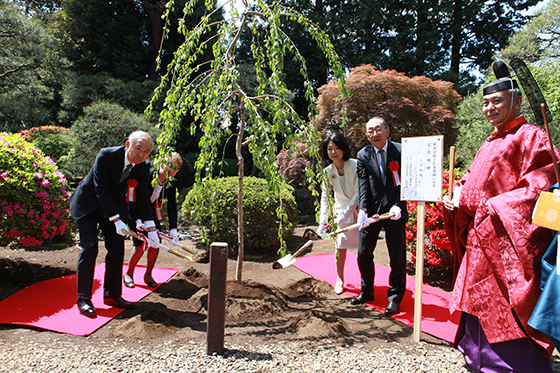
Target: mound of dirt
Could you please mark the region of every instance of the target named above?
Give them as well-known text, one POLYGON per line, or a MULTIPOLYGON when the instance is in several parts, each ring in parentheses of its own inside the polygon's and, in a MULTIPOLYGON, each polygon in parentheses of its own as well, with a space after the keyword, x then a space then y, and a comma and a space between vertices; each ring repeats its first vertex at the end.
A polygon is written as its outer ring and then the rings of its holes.
POLYGON ((178 329, 182 327, 182 323, 176 315, 174 315, 172 311, 168 310, 166 306, 162 304, 153 304, 151 308, 133 317, 126 321, 117 328, 113 334, 119 336, 130 338, 157 338, 175 333, 178 329))
POLYGON ((314 278, 304 278, 289 285, 285 287, 282 291, 285 296, 291 299, 304 298, 326 298, 333 293, 333 289, 331 285, 325 281, 314 278))
MULTIPOLYGON (((264 320, 272 318, 287 309, 288 305, 286 296, 277 288, 265 284, 254 282, 247 282, 239 283, 235 281, 227 281, 226 286, 226 321, 235 322, 259 319, 264 320)), ((178 279, 171 280, 163 286, 162 295, 169 296, 173 294, 174 297, 187 300, 181 307, 184 311, 201 315, 207 315, 208 293, 208 277, 191 268, 182 273, 178 279)))
POLYGON ((288 306, 287 300, 280 290, 274 287, 260 283, 250 282, 239 283, 235 281, 228 281, 226 289, 227 298, 226 299, 226 321, 233 322, 259 319, 260 320, 271 318, 286 310, 288 306))
POLYGON ((181 277, 183 277, 193 284, 201 288, 203 287, 207 287, 208 285, 208 276, 192 267, 191 267, 181 273, 181 277))
POLYGON ((341 318, 333 316, 328 316, 327 314, 314 310, 310 310, 296 318, 288 324, 288 329, 295 333, 297 339, 311 339, 334 338, 344 337, 350 334, 346 325, 341 318))
POLYGON ((183 309, 187 312, 196 313, 203 315, 207 315, 208 290, 207 288, 201 288, 186 301, 183 309))

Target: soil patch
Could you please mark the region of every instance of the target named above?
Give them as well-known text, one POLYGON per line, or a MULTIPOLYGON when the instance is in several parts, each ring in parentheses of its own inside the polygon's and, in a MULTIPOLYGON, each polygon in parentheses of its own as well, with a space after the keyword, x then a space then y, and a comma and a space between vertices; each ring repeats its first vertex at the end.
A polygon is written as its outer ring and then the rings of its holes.
POLYGON ((339 338, 348 336, 350 333, 346 325, 341 318, 334 316, 330 316, 324 313, 315 310, 311 310, 306 312, 289 323, 288 329, 292 331, 297 339, 311 339, 334 338, 339 338))
MULTIPOLYGON (((328 283, 311 277, 292 266, 274 270, 271 264, 279 259, 279 255, 245 257, 242 282, 235 282, 237 264, 235 258, 228 260, 226 290, 226 343, 249 346, 261 343, 279 343, 283 341, 327 338, 345 344, 359 343, 369 349, 392 347, 393 342, 411 345, 412 329, 364 305, 352 306, 346 295, 336 295, 328 283)), ((0 340, 17 342, 23 338, 30 343, 44 344, 61 343, 61 348, 70 341, 77 348, 102 344, 112 340, 127 348, 132 348, 138 343, 154 347, 170 342, 182 344, 190 340, 206 340, 209 264, 203 260, 192 262, 161 252, 156 266, 179 269, 177 274, 135 305, 132 309, 127 309, 87 338, 65 335, 17 326, 0 325, 0 340)), ((74 242, 64 246, 27 249, 0 248, 0 300, 36 282, 75 273, 80 248, 74 242)), ((333 253, 335 247, 332 240, 317 241, 300 255, 333 253)), ((296 227, 294 236, 288 241, 288 252, 293 253, 307 241, 302 235, 306 228, 316 229, 312 226, 303 225, 296 227)), ((377 263, 388 266, 388 259, 384 239, 378 242, 375 258, 377 263)), ((208 249, 195 240, 182 240, 182 244, 199 251, 206 250, 198 258, 208 258, 208 249)), ((101 241, 96 265, 102 263, 106 252, 101 241)), ((449 344, 428 335, 422 335, 423 340, 436 344, 449 344)), ((125 257, 126 263, 132 250, 132 241, 127 239, 125 257)), ((184 234, 190 232, 183 227, 179 229, 184 234)), ((138 266, 137 270, 143 275, 144 268, 138 266)), ((144 256, 139 264, 146 264, 144 256)))
POLYGON ((283 289, 283 293, 289 298, 293 299, 300 298, 327 298, 332 294, 333 290, 332 286, 326 282, 312 277, 308 277, 300 280, 289 285, 283 289))

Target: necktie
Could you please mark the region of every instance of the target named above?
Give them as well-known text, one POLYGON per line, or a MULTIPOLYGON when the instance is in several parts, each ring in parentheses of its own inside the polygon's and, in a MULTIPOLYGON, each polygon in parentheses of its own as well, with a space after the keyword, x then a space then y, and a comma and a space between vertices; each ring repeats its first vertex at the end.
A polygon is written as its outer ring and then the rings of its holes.
POLYGON ((385 167, 384 152, 382 149, 378 151, 379 157, 379 166, 382 179, 384 185, 386 184, 385 175, 384 176, 385 167))
POLYGON ((121 182, 127 178, 130 175, 130 171, 132 167, 132 164, 128 164, 123 171, 121 175, 120 182, 121 182))

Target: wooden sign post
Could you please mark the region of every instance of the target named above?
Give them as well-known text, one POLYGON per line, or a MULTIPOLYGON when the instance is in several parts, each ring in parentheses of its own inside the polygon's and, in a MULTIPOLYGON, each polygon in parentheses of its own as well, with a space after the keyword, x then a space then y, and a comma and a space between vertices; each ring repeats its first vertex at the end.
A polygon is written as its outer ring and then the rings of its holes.
POLYGON ((402 165, 401 178, 402 182, 401 189, 401 200, 418 201, 417 214, 417 234, 415 288, 414 323, 413 336, 414 342, 419 342, 421 331, 423 274, 425 215, 425 202, 442 202, 443 155, 443 136, 427 136, 425 137, 402 138, 401 161, 402 165))

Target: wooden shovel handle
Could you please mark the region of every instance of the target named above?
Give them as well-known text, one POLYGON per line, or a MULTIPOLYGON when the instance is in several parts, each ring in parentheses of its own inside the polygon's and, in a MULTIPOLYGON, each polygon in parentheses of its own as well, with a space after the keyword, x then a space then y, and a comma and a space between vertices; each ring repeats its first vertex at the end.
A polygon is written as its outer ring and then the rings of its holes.
POLYGON ((554 149, 554 146, 552 142, 550 132, 547 118, 546 113, 546 108, 544 103, 541 103, 541 107, 543 115, 545 127, 549 142, 550 146, 550 150, 554 165, 556 177, 556 181, 560 184, 560 176, 559 172, 558 165, 554 149))
POLYGON ((456 146, 451 146, 450 148, 449 161, 449 174, 448 179, 449 181, 448 194, 451 201, 453 198, 453 194, 454 174, 455 152, 456 146))

